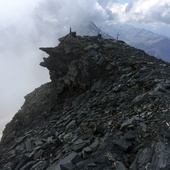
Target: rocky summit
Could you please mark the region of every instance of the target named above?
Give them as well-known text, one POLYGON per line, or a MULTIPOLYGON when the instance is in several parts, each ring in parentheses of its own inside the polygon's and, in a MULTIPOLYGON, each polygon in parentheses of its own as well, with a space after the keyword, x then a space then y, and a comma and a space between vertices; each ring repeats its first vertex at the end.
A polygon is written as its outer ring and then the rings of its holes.
POLYGON ((73 32, 59 39, 60 42, 58 46, 51 48, 39 48, 50 56, 39 64, 49 70, 51 82, 47 83, 36 89, 25 97, 25 102, 21 108, 6 126, 0 145, 0 169, 5 170, 115 170, 166 170, 170 169, 170 64, 156 58, 148 55, 143 51, 134 48, 121 41, 110 39, 105 39, 100 36, 78 36, 73 32))

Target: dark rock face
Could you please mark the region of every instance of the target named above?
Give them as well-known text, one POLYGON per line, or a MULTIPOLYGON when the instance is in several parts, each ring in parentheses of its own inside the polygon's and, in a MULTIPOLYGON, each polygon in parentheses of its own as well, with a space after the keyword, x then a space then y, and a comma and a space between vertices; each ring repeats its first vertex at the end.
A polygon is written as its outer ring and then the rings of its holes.
POLYGON ((51 48, 39 48, 50 55, 40 65, 47 68, 50 72, 51 82, 43 85, 25 97, 25 103, 14 117, 11 122, 6 125, 0 145, 0 169, 5 170, 54 170, 58 169, 65 170, 99 170, 108 169, 124 170, 128 169, 135 170, 165 170, 170 169, 170 81, 170 65, 162 61, 148 55, 142 51, 129 46, 123 42, 99 37, 79 36, 75 37, 68 35, 58 40, 61 42, 57 47, 51 48))

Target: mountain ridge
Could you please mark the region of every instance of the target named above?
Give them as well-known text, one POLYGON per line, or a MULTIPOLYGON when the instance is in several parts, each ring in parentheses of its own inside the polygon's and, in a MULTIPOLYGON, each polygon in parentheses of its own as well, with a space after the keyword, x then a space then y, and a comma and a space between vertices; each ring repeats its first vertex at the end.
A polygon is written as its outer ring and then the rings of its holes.
POLYGON ((129 169, 134 170, 147 168, 151 170, 159 169, 161 170, 170 168, 169 122, 170 122, 169 112, 170 98, 170 64, 149 55, 143 51, 130 46, 122 41, 102 38, 101 35, 95 36, 81 36, 71 33, 59 39, 60 43, 55 47, 39 48, 50 55, 39 64, 48 69, 51 81, 39 87, 29 94, 25 96, 25 102, 21 108, 11 121, 6 125, 0 145, 0 169, 4 170, 8 169, 21 170, 25 170, 29 169, 34 170, 53 170, 60 169, 65 170, 82 169, 109 169, 124 170, 129 169))
POLYGON ((143 50, 150 55, 154 56, 158 58, 168 62, 170 61, 170 57, 169 52, 170 54, 169 48, 170 42, 170 38, 162 35, 157 34, 151 31, 144 29, 137 28, 130 25, 117 23, 115 24, 102 24, 101 26, 104 32, 105 32, 114 37, 116 37, 116 34, 119 33, 119 38, 124 41, 130 45, 140 49, 143 50), (166 41, 166 44, 165 44, 161 41, 166 41))

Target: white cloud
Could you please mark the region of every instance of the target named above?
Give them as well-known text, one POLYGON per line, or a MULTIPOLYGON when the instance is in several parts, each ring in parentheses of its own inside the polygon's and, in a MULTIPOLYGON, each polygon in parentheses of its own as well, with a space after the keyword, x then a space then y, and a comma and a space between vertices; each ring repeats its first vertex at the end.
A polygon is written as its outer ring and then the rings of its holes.
POLYGON ((170 24, 170 0, 161 0, 163 1, 157 0, 138 0, 123 4, 117 3, 111 3, 106 7, 112 11, 112 14, 116 16, 116 20, 124 22, 129 22, 127 21, 135 22, 154 23, 161 23, 170 24))
POLYGON ((90 22, 91 21, 99 22, 107 20, 108 16, 107 17, 107 13, 103 7, 99 4, 97 0, 80 0, 82 1, 72 0, 73 1, 65 0, 60 1, 58 0, 52 0, 48 1, 43 1, 43 3, 37 9, 37 15, 44 19, 53 21, 57 20, 59 22, 55 23, 59 26, 72 26, 79 25, 90 22))
POLYGON ((1 0, 0 3, 0 23, 4 25, 5 26, 13 24, 17 24, 19 22, 26 22, 26 20, 29 16, 36 6, 37 4, 40 0, 33 0, 27 1, 29 0, 24 1, 20 0, 1 0))

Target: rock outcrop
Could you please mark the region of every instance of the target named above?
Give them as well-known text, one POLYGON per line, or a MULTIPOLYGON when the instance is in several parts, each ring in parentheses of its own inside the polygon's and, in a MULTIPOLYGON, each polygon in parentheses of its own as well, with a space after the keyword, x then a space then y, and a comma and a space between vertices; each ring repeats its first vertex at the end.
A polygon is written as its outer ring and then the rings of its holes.
POLYGON ((75 36, 67 35, 59 39, 60 43, 57 47, 51 48, 39 48, 49 55, 40 65, 47 68, 50 74, 51 82, 43 85, 32 92, 25 97, 25 102, 19 111, 13 118, 11 122, 6 125, 0 145, 0 169, 5 170, 76 170, 109 170, 113 169, 120 170, 165 170, 170 169, 170 64, 167 63, 148 55, 142 51, 129 46, 122 41, 118 41, 110 39, 106 39, 96 36, 75 36))

